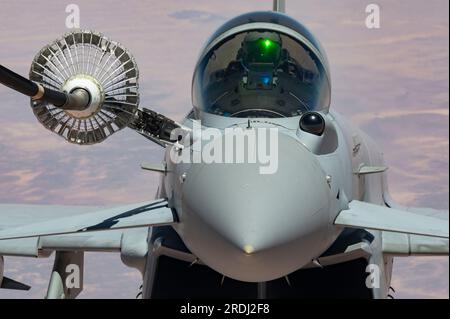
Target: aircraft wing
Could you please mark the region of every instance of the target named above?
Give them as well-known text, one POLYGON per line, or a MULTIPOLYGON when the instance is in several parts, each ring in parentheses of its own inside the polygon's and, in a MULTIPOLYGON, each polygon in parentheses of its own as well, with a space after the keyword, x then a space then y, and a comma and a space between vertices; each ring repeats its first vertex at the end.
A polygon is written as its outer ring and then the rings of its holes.
POLYGON ((406 211, 354 200, 349 203, 349 209, 341 211, 335 220, 335 224, 348 227, 372 229, 395 232, 426 236, 448 238, 449 236, 449 224, 444 222, 440 219, 433 216, 422 215, 406 211))
POLYGON ((449 220, 449 210, 439 210, 430 208, 416 207, 406 206, 400 205, 394 202, 388 193, 383 196, 385 202, 388 207, 401 210, 407 211, 409 212, 418 214, 437 218, 443 220, 449 220))
MULTIPOLYGON (((123 230, 116 230, 107 232, 92 232, 79 234, 48 236, 6 240, 0 240, 0 256, 14 256, 35 257, 39 257, 39 250, 45 249, 52 250, 58 250, 111 251, 119 251, 123 230)), ((0 231, 26 225, 40 223, 52 220, 103 210, 106 207, 72 206, 44 205, 30 205, 0 204, 0 231)))
POLYGON ((16 204, 0 204, 0 230, 24 225, 26 224, 42 222, 57 218, 67 217, 105 209, 107 207, 87 206, 71 206, 49 205, 38 205, 16 204))
MULTIPOLYGON (((417 256, 444 256, 449 255, 449 239, 409 234, 404 234, 389 232, 382 232, 382 240, 383 252, 389 254, 396 256, 408 256, 412 255, 417 256)), ((439 219, 444 223, 448 225, 449 219, 449 210, 440 210, 428 208, 405 206, 400 205, 394 202, 388 192, 384 194, 384 199, 387 206, 396 209, 402 210, 421 215, 433 217, 439 219)))
MULTIPOLYGON (((120 252, 121 248, 122 239, 125 233, 130 230, 125 229, 119 230, 89 232, 78 234, 44 236, 16 239, 0 240, 0 256, 38 257, 46 254, 42 251, 84 251, 107 252, 120 252)), ((146 238, 148 232, 147 228, 142 228, 143 233, 141 238, 146 238)))
POLYGON ((397 256, 414 255, 449 255, 449 234, 448 211, 441 211, 432 209, 420 208, 412 208, 406 209, 400 206, 394 208, 385 206, 381 206, 353 200, 349 204, 349 209, 341 211, 335 220, 336 225, 355 228, 372 229, 382 231, 382 236, 383 252, 389 254, 397 256))
POLYGON ((96 211, 92 208, 78 207, 70 207, 58 206, 57 208, 51 207, 45 207, 13 205, 0 205, 1 227, 6 229, 0 230, 0 254, 2 254, 2 246, 8 245, 8 240, 34 238, 42 236, 59 235, 66 235, 71 234, 79 236, 80 241, 84 241, 92 237, 92 235, 80 235, 88 232, 109 231, 109 232, 121 229, 132 228, 145 227, 157 225, 167 225, 176 222, 177 217, 175 211, 168 207, 168 202, 164 198, 156 201, 128 205, 124 206, 102 209, 96 211), (38 222, 32 221, 25 224, 25 218, 30 217, 37 216, 39 211, 44 211, 47 209, 53 213, 42 214, 46 217, 34 217, 38 222), (67 217, 55 217, 64 215, 67 217), (39 221, 39 219, 47 219, 43 221, 39 221))
MULTIPOLYGON (((140 256, 145 255, 147 247, 148 227, 158 225, 167 225, 177 222, 176 211, 170 208, 167 200, 160 199, 155 201, 108 208, 64 206, 12 205, 0 205, 0 288, 10 289, 29 290, 30 286, 3 276, 3 256, 48 257, 52 251, 56 251, 55 264, 50 283, 58 282, 66 274, 58 268, 68 262, 73 262, 83 269, 83 255, 79 252, 90 251, 114 251, 119 252, 124 256, 140 256)), ((48 296, 52 297, 64 295, 73 298, 80 293, 81 289, 64 290, 64 286, 60 283, 49 289, 48 296)))

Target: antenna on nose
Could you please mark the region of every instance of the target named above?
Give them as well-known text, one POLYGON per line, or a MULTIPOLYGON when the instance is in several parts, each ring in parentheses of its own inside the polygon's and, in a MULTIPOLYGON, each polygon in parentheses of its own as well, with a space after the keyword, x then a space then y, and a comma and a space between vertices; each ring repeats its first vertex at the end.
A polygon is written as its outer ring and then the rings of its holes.
POLYGON ((286 1, 284 0, 274 0, 273 3, 273 11, 278 12, 285 13, 286 11, 286 1))

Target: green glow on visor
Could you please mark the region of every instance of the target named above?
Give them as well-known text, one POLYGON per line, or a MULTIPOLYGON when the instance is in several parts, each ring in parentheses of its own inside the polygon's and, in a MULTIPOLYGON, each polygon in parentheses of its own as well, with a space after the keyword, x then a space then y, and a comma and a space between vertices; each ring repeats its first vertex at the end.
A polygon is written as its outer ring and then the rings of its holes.
POLYGON ((268 48, 271 46, 272 43, 273 42, 268 39, 267 38, 264 42, 265 47, 268 48))

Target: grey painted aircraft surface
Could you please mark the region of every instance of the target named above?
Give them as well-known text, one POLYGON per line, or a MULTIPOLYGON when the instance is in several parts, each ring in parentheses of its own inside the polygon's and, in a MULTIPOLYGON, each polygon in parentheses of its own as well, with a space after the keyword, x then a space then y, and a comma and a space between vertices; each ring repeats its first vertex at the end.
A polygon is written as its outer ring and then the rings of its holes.
POLYGON ((143 164, 141 168, 161 174, 156 200, 119 207, 89 207, 0 204, 0 284, 2 288, 27 290, 28 286, 3 276, 4 256, 48 257, 55 252, 55 260, 46 298, 75 298, 82 290, 84 251, 119 252, 123 263, 140 271, 143 279, 142 298, 232 297, 245 298, 322 297, 387 298, 390 294, 390 284, 394 257, 448 255, 448 211, 400 206, 392 201, 387 184, 387 169, 381 152, 371 139, 331 108, 331 86, 327 57, 319 42, 303 25, 284 14, 284 1, 274 1, 274 11, 248 13, 230 20, 217 30, 206 43, 194 72, 192 87, 192 110, 180 124, 148 109, 139 109, 138 70, 132 55, 118 43, 94 32, 79 30, 67 34, 41 50, 33 61, 29 81, 1 66, 0 82, 32 98, 31 106, 40 123, 73 144, 93 144, 101 142, 119 129, 129 127, 166 149, 164 161, 160 165, 143 164), (217 158, 223 152, 226 157, 231 148, 234 152, 229 160, 205 160, 202 156, 217 158), (244 148, 226 147, 229 140, 244 141, 244 148), (274 158, 261 164, 261 154, 266 154, 275 148, 274 158))

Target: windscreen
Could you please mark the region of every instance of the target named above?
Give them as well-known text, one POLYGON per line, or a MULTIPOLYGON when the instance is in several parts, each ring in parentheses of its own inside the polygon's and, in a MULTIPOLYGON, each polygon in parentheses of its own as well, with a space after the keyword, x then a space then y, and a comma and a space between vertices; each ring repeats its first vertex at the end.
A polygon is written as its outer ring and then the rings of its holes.
POLYGON ((319 58, 304 44, 284 34, 269 30, 254 30, 233 35, 218 44, 210 50, 199 64, 194 77, 193 88, 193 99, 194 107, 205 112, 228 117, 290 117, 299 115, 307 111, 320 111, 328 109, 330 102, 330 86, 327 74, 319 58))

